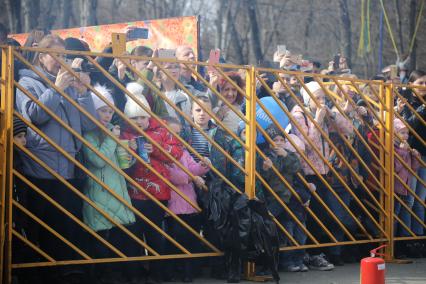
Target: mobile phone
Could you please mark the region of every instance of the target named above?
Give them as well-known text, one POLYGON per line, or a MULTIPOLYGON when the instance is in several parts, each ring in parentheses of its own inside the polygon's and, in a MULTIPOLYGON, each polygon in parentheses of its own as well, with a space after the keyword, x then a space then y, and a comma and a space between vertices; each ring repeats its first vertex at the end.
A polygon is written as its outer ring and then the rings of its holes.
POLYGON ((149 154, 146 152, 145 147, 145 143, 147 143, 146 137, 140 136, 136 138, 137 148, 137 152, 140 157, 147 163, 151 163, 150 162, 149 154))
POLYGON ((112 44, 113 54, 116 55, 121 55, 125 54, 126 50, 126 34, 124 33, 112 33, 112 44))
MULTIPOLYGON (((209 64, 218 64, 220 59, 220 49, 214 49, 210 51, 209 62, 209 64)), ((208 66, 208 72, 215 72, 215 70, 213 66, 209 65, 208 66)))
POLYGON ((128 41, 140 39, 148 39, 149 35, 149 30, 146 28, 131 28, 127 33, 127 39, 128 41))
POLYGON ((159 58, 175 58, 176 56, 176 50, 174 49, 160 49, 159 48, 158 53, 159 58))

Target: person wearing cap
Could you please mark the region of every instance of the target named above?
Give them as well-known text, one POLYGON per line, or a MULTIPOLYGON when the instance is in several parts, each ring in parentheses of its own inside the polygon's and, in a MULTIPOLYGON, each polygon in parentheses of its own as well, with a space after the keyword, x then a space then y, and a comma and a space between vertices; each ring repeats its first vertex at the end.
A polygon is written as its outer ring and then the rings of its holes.
MULTIPOLYGON (((116 222, 123 225, 129 225, 135 222, 135 217, 132 211, 125 205, 108 191, 110 191, 121 197, 127 203, 132 204, 127 189, 126 182, 123 176, 107 163, 106 159, 118 167, 119 167, 117 150, 119 146, 111 136, 120 137, 120 126, 110 124, 114 110, 104 100, 114 106, 114 102, 110 90, 101 85, 95 85, 94 88, 98 94, 91 92, 92 97, 97 114, 98 120, 106 129, 97 128, 84 134, 84 138, 98 151, 102 154, 102 157, 93 151, 87 146, 83 146, 84 160, 87 169, 107 186, 107 189, 93 179, 89 177, 84 187, 84 194, 91 200, 104 212, 116 222)), ((85 223, 109 242, 116 243, 119 241, 117 231, 119 231, 116 226, 107 219, 96 209, 86 202, 83 202, 83 219, 85 223)), ((91 247, 95 256, 102 258, 111 257, 109 249, 96 241, 91 247)), ((99 274, 96 278, 108 279, 111 275, 110 266, 105 265, 104 269, 96 269, 99 274)))
MULTIPOLYGON (((129 185, 128 189, 132 202, 133 206, 143 214, 160 228, 164 218, 164 211, 156 203, 153 199, 166 205, 171 196, 171 189, 161 177, 170 180, 170 173, 169 168, 174 162, 163 152, 167 152, 178 161, 183 154, 183 148, 179 140, 156 120, 151 117, 151 109, 144 95, 136 97, 136 101, 128 96, 124 111, 125 115, 134 123, 125 126, 119 139, 129 140, 129 145, 134 154, 144 152, 150 158, 143 163, 138 159, 127 171, 129 175, 142 189, 129 185), (151 143, 148 137, 158 143, 161 149, 151 143), (148 162, 155 172, 146 167, 148 162), (143 192, 148 191, 153 200, 143 192), (139 149, 143 145, 144 150, 139 149)), ((146 242, 152 249, 161 254, 164 250, 163 238, 153 227, 139 218, 135 222, 129 229, 142 240, 145 235, 146 242)), ((152 262, 150 265, 150 276, 152 281, 161 281, 163 271, 159 262, 152 262)), ((133 256, 140 256, 142 252, 140 251, 141 247, 131 240, 126 255, 133 256)), ((130 278, 137 278, 138 269, 136 264, 128 264, 129 272, 127 276, 130 278)))

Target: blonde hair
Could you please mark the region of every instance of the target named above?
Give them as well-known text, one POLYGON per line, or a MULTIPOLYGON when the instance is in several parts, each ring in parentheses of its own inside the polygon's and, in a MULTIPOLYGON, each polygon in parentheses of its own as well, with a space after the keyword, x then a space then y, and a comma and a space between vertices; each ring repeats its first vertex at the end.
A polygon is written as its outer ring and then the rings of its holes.
MULTIPOLYGON (((50 34, 45 36, 44 36, 42 40, 38 43, 38 48, 50 48, 56 45, 60 45, 64 47, 65 47, 65 43, 64 40, 57 35, 50 34)), ((39 57, 41 53, 42 52, 37 52, 35 55, 33 64, 37 66, 41 66, 41 63, 39 57)))

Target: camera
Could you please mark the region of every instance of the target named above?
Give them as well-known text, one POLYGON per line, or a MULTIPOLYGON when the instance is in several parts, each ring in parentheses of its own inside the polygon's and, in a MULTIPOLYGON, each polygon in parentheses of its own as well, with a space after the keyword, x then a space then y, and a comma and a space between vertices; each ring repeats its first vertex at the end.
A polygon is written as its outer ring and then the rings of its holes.
MULTIPOLYGON (((74 72, 78 72, 91 73, 100 72, 97 68, 86 59, 83 59, 83 61, 81 64, 80 68, 72 68, 74 72)), ((77 57, 67 57, 65 60, 66 63, 70 66, 75 58, 79 58, 77 57)))

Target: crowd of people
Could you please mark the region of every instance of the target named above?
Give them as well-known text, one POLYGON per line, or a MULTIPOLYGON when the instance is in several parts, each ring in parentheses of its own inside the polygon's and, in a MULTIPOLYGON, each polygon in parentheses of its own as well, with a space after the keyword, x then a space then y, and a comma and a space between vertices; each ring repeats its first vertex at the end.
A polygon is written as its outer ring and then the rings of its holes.
MULTIPOLYGON (((164 231, 190 252, 206 252, 206 247, 175 216, 184 222, 220 249, 226 248, 218 228, 211 224, 211 210, 229 214, 229 224, 240 224, 236 235, 243 239, 244 218, 233 211, 239 211, 237 197, 228 209, 212 208, 212 194, 206 194, 206 190, 218 193, 217 188, 235 191, 227 182, 244 193, 245 183, 246 124, 244 120, 245 106, 245 73, 240 70, 225 70, 226 78, 212 69, 204 75, 211 88, 194 77, 191 65, 170 62, 156 64, 150 60, 139 59, 121 60, 110 57, 96 57, 96 62, 107 71, 107 76, 82 56, 66 55, 58 57, 77 73, 77 78, 48 53, 26 51, 21 54, 31 66, 15 60, 16 81, 21 86, 15 90, 15 109, 21 116, 14 118, 15 168, 23 177, 15 177, 14 196, 17 201, 60 234, 94 258, 108 258, 117 256, 117 252, 130 256, 181 253, 180 249, 159 231, 164 231), (41 193, 29 188, 30 182, 76 218, 69 218, 41 193), (90 235, 84 226, 96 232, 104 241, 90 235), (83 165, 89 172, 79 169, 71 159, 83 165)), ((271 215, 287 232, 277 229, 280 246, 304 245, 316 239, 321 242, 346 241, 349 233, 360 238, 380 237, 379 215, 376 210, 383 185, 379 182, 380 168, 379 110, 373 106, 381 103, 378 84, 350 84, 356 78, 342 56, 322 71, 318 62, 302 63, 289 53, 282 54, 277 51, 273 58, 282 70, 310 72, 301 78, 290 72, 279 73, 279 80, 265 71, 255 85, 258 98, 275 96, 290 115, 290 127, 272 123, 263 130, 265 141, 257 146, 260 151, 256 155, 256 199, 264 205, 271 215), (340 86, 327 84, 327 77, 313 77, 319 74, 340 76, 340 86)), ((399 81, 408 84, 395 94, 394 124, 395 174, 395 236, 425 236, 426 165, 425 128, 426 73, 400 64, 398 77, 393 77, 389 68, 371 79, 381 82, 399 81)), ((177 261, 151 261, 147 269, 138 262, 96 265, 91 274, 98 283, 125 281, 132 283, 160 283, 181 275, 183 282, 192 282, 207 261, 212 275, 236 284, 240 279, 243 254, 233 251, 222 258, 214 258, 204 262, 188 258, 177 261)), ((332 270, 335 266, 356 260, 354 247, 332 246, 322 250, 292 250, 279 253, 278 268, 285 271, 332 270)), ((16 229, 54 259, 61 260, 81 258, 79 254, 21 211, 16 209, 16 229)), ((75 38, 62 39, 55 35, 36 30, 30 33, 25 46, 63 50, 91 51, 83 40, 75 38)), ((397 242, 396 256, 422 257, 426 254, 424 242, 397 242)), ((188 46, 177 46, 175 54, 177 60, 196 61, 194 51, 188 46)), ((159 50, 137 45, 129 55, 157 58, 159 50)), ((40 261, 40 255, 29 254, 18 248, 21 258, 16 261, 40 261)), ((270 267, 260 265, 259 274, 271 274, 270 267)), ((71 274, 68 269, 58 272, 59 278, 71 274)), ((14 44, 3 36, 2 43, 14 44)), ((107 47, 104 52, 111 53, 113 48, 107 47)))

